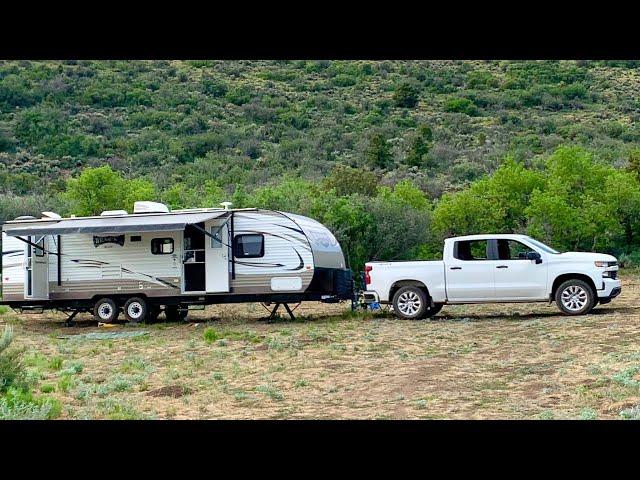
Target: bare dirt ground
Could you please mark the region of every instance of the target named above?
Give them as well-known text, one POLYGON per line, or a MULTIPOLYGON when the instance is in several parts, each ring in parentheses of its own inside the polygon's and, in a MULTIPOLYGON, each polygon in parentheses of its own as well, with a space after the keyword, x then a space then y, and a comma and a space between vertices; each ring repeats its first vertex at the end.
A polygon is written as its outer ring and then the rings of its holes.
POLYGON ((64 404, 61 418, 290 419, 381 419, 457 418, 461 419, 624 418, 638 417, 640 392, 640 277, 624 274, 622 296, 584 317, 565 317, 551 304, 513 304, 447 307, 434 319, 420 322, 401 321, 384 314, 350 313, 348 303, 338 305, 304 304, 297 310, 298 320, 281 319, 271 325, 259 319, 267 314, 259 304, 208 307, 206 311, 192 312, 189 322, 103 328, 89 315, 78 316, 76 327, 65 328, 63 314, 21 315, 10 312, 0 315, 0 323, 14 324, 15 345, 25 348, 24 360, 40 391, 59 399, 64 404), (142 337, 109 340, 63 339, 58 336, 102 332, 133 332, 142 330, 150 333, 142 337))

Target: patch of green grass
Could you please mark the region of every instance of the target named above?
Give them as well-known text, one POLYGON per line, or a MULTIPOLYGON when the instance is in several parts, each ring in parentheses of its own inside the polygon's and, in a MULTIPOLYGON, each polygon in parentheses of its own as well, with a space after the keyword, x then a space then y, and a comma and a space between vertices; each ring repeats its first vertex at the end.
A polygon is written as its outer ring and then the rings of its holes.
POLYGON ((78 361, 74 361, 76 362, 71 362, 71 364, 65 369, 60 372, 63 375, 74 375, 82 373, 84 367, 82 362, 78 361))
POLYGON ((42 393, 51 393, 55 391, 55 385, 53 384, 43 384, 42 386, 41 384, 40 391, 42 393))
POLYGON ((542 420, 551 420, 555 418, 553 411, 549 410, 545 410, 538 415, 538 418, 542 420))
POLYGON ((106 416, 107 419, 114 420, 133 420, 144 419, 145 416, 128 403, 120 400, 109 399, 104 402, 101 405, 102 410, 106 416))
POLYGON ((61 403, 56 399, 49 397, 42 397, 36 398, 30 392, 11 388, 4 395, 0 397, 0 420, 27 420, 32 419, 36 420, 53 419, 58 417, 62 410, 61 403))
POLYGON ((621 411, 620 413, 620 417, 627 420, 640 420, 640 404, 638 404, 632 407, 621 411))
POLYGON ((72 377, 69 375, 63 375, 60 379, 57 384, 58 390, 65 393, 69 391, 73 385, 74 383, 72 377))
POLYGON ((0 315, 2 315, 6 314, 9 310, 8 306, 0 305, 0 315))
POLYGON ((143 372, 147 372, 147 370, 150 374, 153 369, 143 358, 135 356, 137 357, 127 358, 125 359, 118 369, 118 371, 122 373, 143 372))
POLYGON ((420 399, 415 402, 415 408, 421 410, 426 408, 428 404, 428 401, 424 399, 420 399))
POLYGON ((583 420, 596 420, 598 416, 596 411, 590 408, 586 408, 581 411, 579 419, 583 420))
POLYGON ((205 342, 205 343, 210 344, 221 338, 219 334, 214 328, 210 327, 209 327, 204 330, 203 334, 203 338, 205 342))
POLYGON ((280 401, 284 400, 284 396, 280 390, 271 385, 261 385, 256 387, 255 391, 266 395, 272 399, 276 401, 280 401))
POLYGON ((612 379, 614 382, 627 388, 637 389, 640 388, 640 381, 632 378, 640 372, 640 366, 635 366, 625 369, 625 370, 614 375, 612 379))
POLYGON ((48 363, 48 368, 51 370, 57 371, 62 369, 63 363, 63 359, 60 357, 55 357, 51 358, 48 363))
POLYGON ((305 387, 309 385, 309 383, 307 380, 303 379, 296 379, 294 383, 294 388, 298 388, 305 387))

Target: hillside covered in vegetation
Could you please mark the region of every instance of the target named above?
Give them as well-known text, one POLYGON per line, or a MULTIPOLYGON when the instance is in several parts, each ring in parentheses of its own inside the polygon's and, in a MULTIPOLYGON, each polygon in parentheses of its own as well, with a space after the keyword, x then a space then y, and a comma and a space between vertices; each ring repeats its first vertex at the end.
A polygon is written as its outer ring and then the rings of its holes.
POLYGON ((163 201, 174 207, 215 206, 222 200, 232 200, 236 206, 264 206, 309 214, 333 227, 355 266, 367 259, 435 255, 443 235, 486 230, 527 231, 564 248, 603 249, 617 253, 634 253, 640 231, 640 190, 637 179, 640 133, 640 63, 620 61, 169 61, 12 61, 0 63, 0 221, 45 210, 83 214, 97 213, 108 206, 131 209, 133 200, 145 198, 163 201), (568 223, 580 217, 582 225, 567 236, 568 223))

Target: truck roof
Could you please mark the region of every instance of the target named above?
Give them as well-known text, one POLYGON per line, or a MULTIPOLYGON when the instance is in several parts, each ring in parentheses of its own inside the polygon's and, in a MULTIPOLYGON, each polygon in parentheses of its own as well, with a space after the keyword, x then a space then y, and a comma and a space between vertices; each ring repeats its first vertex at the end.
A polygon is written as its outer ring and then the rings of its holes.
POLYGON ((444 240, 447 241, 473 240, 502 239, 506 238, 508 239, 521 238, 528 238, 528 235, 518 234, 477 234, 475 235, 470 235, 455 237, 451 237, 444 240))

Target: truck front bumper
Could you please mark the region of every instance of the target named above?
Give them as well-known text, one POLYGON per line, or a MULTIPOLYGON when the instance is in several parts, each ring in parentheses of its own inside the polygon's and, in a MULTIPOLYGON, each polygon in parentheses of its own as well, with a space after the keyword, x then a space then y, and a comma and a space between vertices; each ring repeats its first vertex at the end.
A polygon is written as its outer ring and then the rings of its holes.
POLYGON ((602 289, 599 289, 597 293, 600 300, 606 299, 610 300, 618 296, 621 292, 621 281, 618 279, 612 279, 604 278, 602 284, 602 289))

